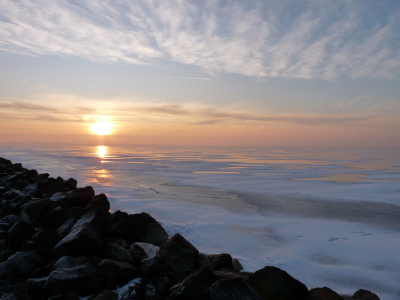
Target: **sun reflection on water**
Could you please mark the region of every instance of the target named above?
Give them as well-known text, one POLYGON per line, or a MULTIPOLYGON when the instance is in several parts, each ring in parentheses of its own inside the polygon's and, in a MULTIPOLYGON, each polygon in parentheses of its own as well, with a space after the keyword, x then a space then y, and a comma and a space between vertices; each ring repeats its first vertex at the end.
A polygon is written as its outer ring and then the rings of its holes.
POLYGON ((106 158, 108 153, 108 149, 107 146, 97 146, 97 156, 100 158, 106 158))

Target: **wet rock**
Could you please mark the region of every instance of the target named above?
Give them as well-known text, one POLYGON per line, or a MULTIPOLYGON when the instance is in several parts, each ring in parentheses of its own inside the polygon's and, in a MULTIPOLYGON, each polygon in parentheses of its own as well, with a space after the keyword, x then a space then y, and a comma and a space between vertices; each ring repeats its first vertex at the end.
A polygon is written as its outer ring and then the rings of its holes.
POLYGON ((98 194, 92 198, 88 206, 87 207, 88 210, 93 210, 91 209, 99 208, 103 210, 108 211, 110 210, 110 204, 105 194, 98 194))
POLYGON ((36 278, 49 277, 47 276, 51 273, 54 263, 57 261, 54 259, 50 259, 42 266, 37 268, 32 274, 30 278, 36 278))
POLYGON ((129 263, 133 263, 133 258, 129 251, 116 244, 110 243, 106 245, 105 250, 105 254, 109 257, 120 261, 124 261, 129 263))
POLYGON ((165 242, 161 249, 161 252, 165 257, 168 267, 175 271, 185 271, 192 270, 195 268, 199 251, 191 244, 184 238, 178 233, 165 242))
POLYGON ((129 215, 123 212, 118 211, 109 216, 108 224, 107 237, 121 237, 129 243, 140 242, 151 243, 149 244, 159 245, 163 244, 168 238, 168 235, 159 223, 147 213, 135 214, 129 215))
POLYGON ((1 222, 0 223, 0 230, 5 231, 7 232, 8 230, 11 226, 9 223, 1 222))
POLYGON ((35 269, 41 264, 43 263, 43 257, 36 252, 32 251, 20 251, 9 257, 7 261, 8 269, 22 278, 26 278, 30 276, 35 269))
POLYGON ((130 254, 139 261, 145 259, 154 257, 160 250, 160 248, 151 244, 137 242, 139 243, 136 243, 132 244, 129 250, 130 254))
POLYGON ((9 240, 10 248, 17 248, 21 243, 27 239, 28 239, 34 234, 35 230, 29 218, 26 214, 22 213, 21 212, 20 218, 12 225, 8 231, 9 240))
POLYGON ((77 257, 67 256, 63 256, 55 262, 52 268, 52 271, 65 268, 71 268, 75 267, 89 263, 89 259, 88 258, 83 256, 77 257))
POLYGON ((242 272, 235 270, 231 269, 226 269, 222 270, 212 270, 213 274, 219 279, 217 280, 224 279, 229 279, 246 278, 253 273, 242 272))
POLYGON ((367 290, 366 290, 361 289, 354 293, 354 294, 351 298, 351 299, 356 300, 380 300, 378 296, 375 294, 367 290))
POLYGON ((201 268, 208 267, 212 270, 231 269, 233 269, 232 264, 232 258, 230 254, 222 253, 224 254, 216 254, 208 255, 203 261, 201 265, 201 268))
POLYGON ((19 218, 17 215, 8 215, 4 217, 0 220, 0 221, 6 223, 10 224, 11 225, 15 223, 19 218))
POLYGON ((87 295, 96 291, 103 283, 101 272, 100 268, 91 264, 86 264, 71 268, 64 268, 58 269, 50 273, 45 288, 54 292, 66 292, 73 291, 79 293, 83 295, 87 295))
POLYGON ((259 270, 252 274, 247 278, 247 282, 257 291, 259 295, 265 299, 288 300, 301 300, 307 295, 308 291, 307 287, 302 283, 291 276, 286 272, 278 268, 271 266, 267 266, 259 270))
POLYGON ((25 195, 24 193, 16 189, 11 189, 13 190, 10 190, 4 193, 3 194, 2 196, 6 199, 8 200, 13 199, 21 195, 25 195))
POLYGON ((233 269, 240 271, 243 270, 243 266, 241 264, 238 259, 233 259, 232 261, 232 265, 233 269))
POLYGON ((34 193, 38 196, 48 195, 52 195, 59 192, 64 192, 68 190, 62 185, 62 183, 53 178, 47 178, 47 179, 36 183, 36 193, 34 193))
POLYGON ((142 275, 146 278, 151 279, 161 274, 166 273, 167 269, 167 266, 165 258, 163 255, 157 254, 159 255, 154 256, 154 257, 142 260, 140 264, 140 271, 142 275))
POLYGON ((120 237, 112 237, 114 238, 110 238, 106 239, 106 242, 109 243, 117 244, 118 245, 125 249, 128 249, 129 248, 129 244, 123 239, 120 237))
POLYGON ((73 217, 70 218, 65 221, 65 222, 60 225, 56 231, 60 238, 64 238, 65 236, 69 234, 72 228, 75 224, 77 220, 73 217))
POLYGON ((53 254, 53 249, 58 243, 61 239, 55 230, 50 228, 46 228, 41 230, 32 236, 32 240, 36 243, 37 248, 39 252, 45 254, 45 255, 49 255, 53 254))
POLYGON ((67 189, 71 191, 71 190, 75 190, 77 187, 77 181, 75 179, 71 178, 69 178, 69 179, 63 182, 62 185, 67 189))
POLYGON ((49 200, 45 199, 39 199, 35 200, 32 200, 25 204, 21 206, 20 210, 24 212, 29 216, 31 220, 38 219, 43 219, 44 217, 45 211, 51 206, 51 202, 49 200))
POLYGON ((225 280, 220 280, 213 284, 210 288, 210 298, 213 300, 263 300, 259 294, 242 278, 235 279, 225 280))
POLYGON ((93 255, 102 251, 103 247, 103 242, 98 232, 90 227, 89 225, 85 225, 77 228, 73 230, 66 236, 55 246, 53 250, 54 254, 61 256, 69 255, 74 256, 84 256, 93 255))
POLYGON ((146 282, 141 278, 140 278, 132 280, 125 285, 117 290, 116 291, 116 292, 119 296, 118 300, 144 299, 145 295, 145 288, 146 282))
POLYGON ((46 226, 55 229, 59 228, 67 219, 71 217, 68 213, 68 209, 66 205, 62 202, 58 202, 53 204, 49 207, 45 213, 45 218, 44 222, 46 226))
POLYGON ((154 295, 167 295, 172 285, 171 281, 169 280, 168 275, 164 274, 161 274, 152 280, 146 287, 146 298, 148 298, 154 295))
POLYGON ((79 300, 80 298, 78 293, 74 292, 70 292, 66 293, 58 293, 49 298, 48 300, 79 300))
POLYGON ((116 292, 108 290, 105 290, 101 292, 94 296, 89 298, 89 300, 117 300, 118 298, 118 294, 116 292))
POLYGON ((41 277, 43 278, 38 278, 28 279, 26 283, 26 287, 28 292, 41 292, 45 291, 45 285, 47 281, 48 277, 41 277))
POLYGON ((342 297, 328 287, 325 287, 321 288, 315 288, 310 290, 304 300, 343 300, 343 297, 342 297))
POLYGON ((95 230, 99 232, 104 232, 106 224, 106 221, 109 215, 108 211, 106 212, 98 208, 97 208, 83 215, 74 225, 71 230, 72 231, 82 226, 89 226, 95 230))
POLYGON ((185 279, 179 283, 173 286, 170 290, 170 299, 183 299, 200 300, 204 300, 209 299, 209 290, 211 286, 217 279, 214 275, 208 268, 198 270, 194 271, 185 279))
POLYGON ((125 284, 133 279, 138 277, 139 273, 139 269, 130 264, 126 262, 109 259, 103 259, 99 265, 104 274, 109 277, 112 277, 117 285, 121 285, 125 284))
POLYGON ((60 202, 58 201, 63 201, 67 206, 72 207, 86 207, 90 202, 89 195, 81 192, 74 191, 70 191, 68 192, 60 192, 53 194, 53 195, 50 199, 51 201, 60 202))

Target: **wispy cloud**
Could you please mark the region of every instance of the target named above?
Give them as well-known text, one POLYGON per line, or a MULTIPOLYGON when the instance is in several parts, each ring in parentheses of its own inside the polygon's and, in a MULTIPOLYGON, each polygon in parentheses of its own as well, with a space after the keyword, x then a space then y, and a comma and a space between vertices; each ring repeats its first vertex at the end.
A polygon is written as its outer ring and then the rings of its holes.
POLYGON ((200 66, 209 73, 227 72, 262 77, 313 78, 333 79, 341 76, 390 78, 399 75, 400 55, 398 48, 400 41, 400 5, 395 2, 374 17, 375 5, 383 4, 363 1, 287 1, 283 2, 255 0, 249 1, 147 1, 110 0, 98 1, 83 0, 78 2, 66 1, 0 0, 0 50, 27 55, 41 56, 45 55, 74 56, 105 63, 121 62, 131 64, 163 64, 168 61, 200 66))

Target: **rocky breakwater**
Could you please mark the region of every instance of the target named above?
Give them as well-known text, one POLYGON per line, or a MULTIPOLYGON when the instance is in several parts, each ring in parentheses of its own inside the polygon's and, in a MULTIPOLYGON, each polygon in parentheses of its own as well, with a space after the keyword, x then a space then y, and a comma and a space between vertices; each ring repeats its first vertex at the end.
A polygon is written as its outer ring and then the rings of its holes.
MULTIPOLYGON (((110 214, 110 205, 105 194, 96 195, 92 187, 78 188, 75 179, 50 178, 48 174, 40 174, 35 170, 29 170, 0 157, 0 299, 50 299, 67 300, 87 299, 96 300, 119 299, 152 299, 233 300, 237 299, 258 300, 338 300, 344 298, 327 287, 308 290, 306 286, 282 270, 272 266, 267 266, 253 273, 241 271, 240 263, 228 254, 201 255, 197 249, 178 233, 170 237, 159 223, 147 213, 129 214, 119 211, 110 214)), ((377 296, 369 291, 359 290, 350 299, 377 300, 377 296)))

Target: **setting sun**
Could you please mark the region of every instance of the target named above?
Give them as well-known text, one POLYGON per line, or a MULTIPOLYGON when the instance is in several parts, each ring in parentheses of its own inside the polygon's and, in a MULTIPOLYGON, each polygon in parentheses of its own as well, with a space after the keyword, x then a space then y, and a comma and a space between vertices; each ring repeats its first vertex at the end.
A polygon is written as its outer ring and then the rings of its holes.
POLYGON ((93 133, 100 135, 107 135, 111 133, 112 132, 113 124, 110 123, 106 121, 99 121, 97 122, 92 124, 91 127, 93 133))

